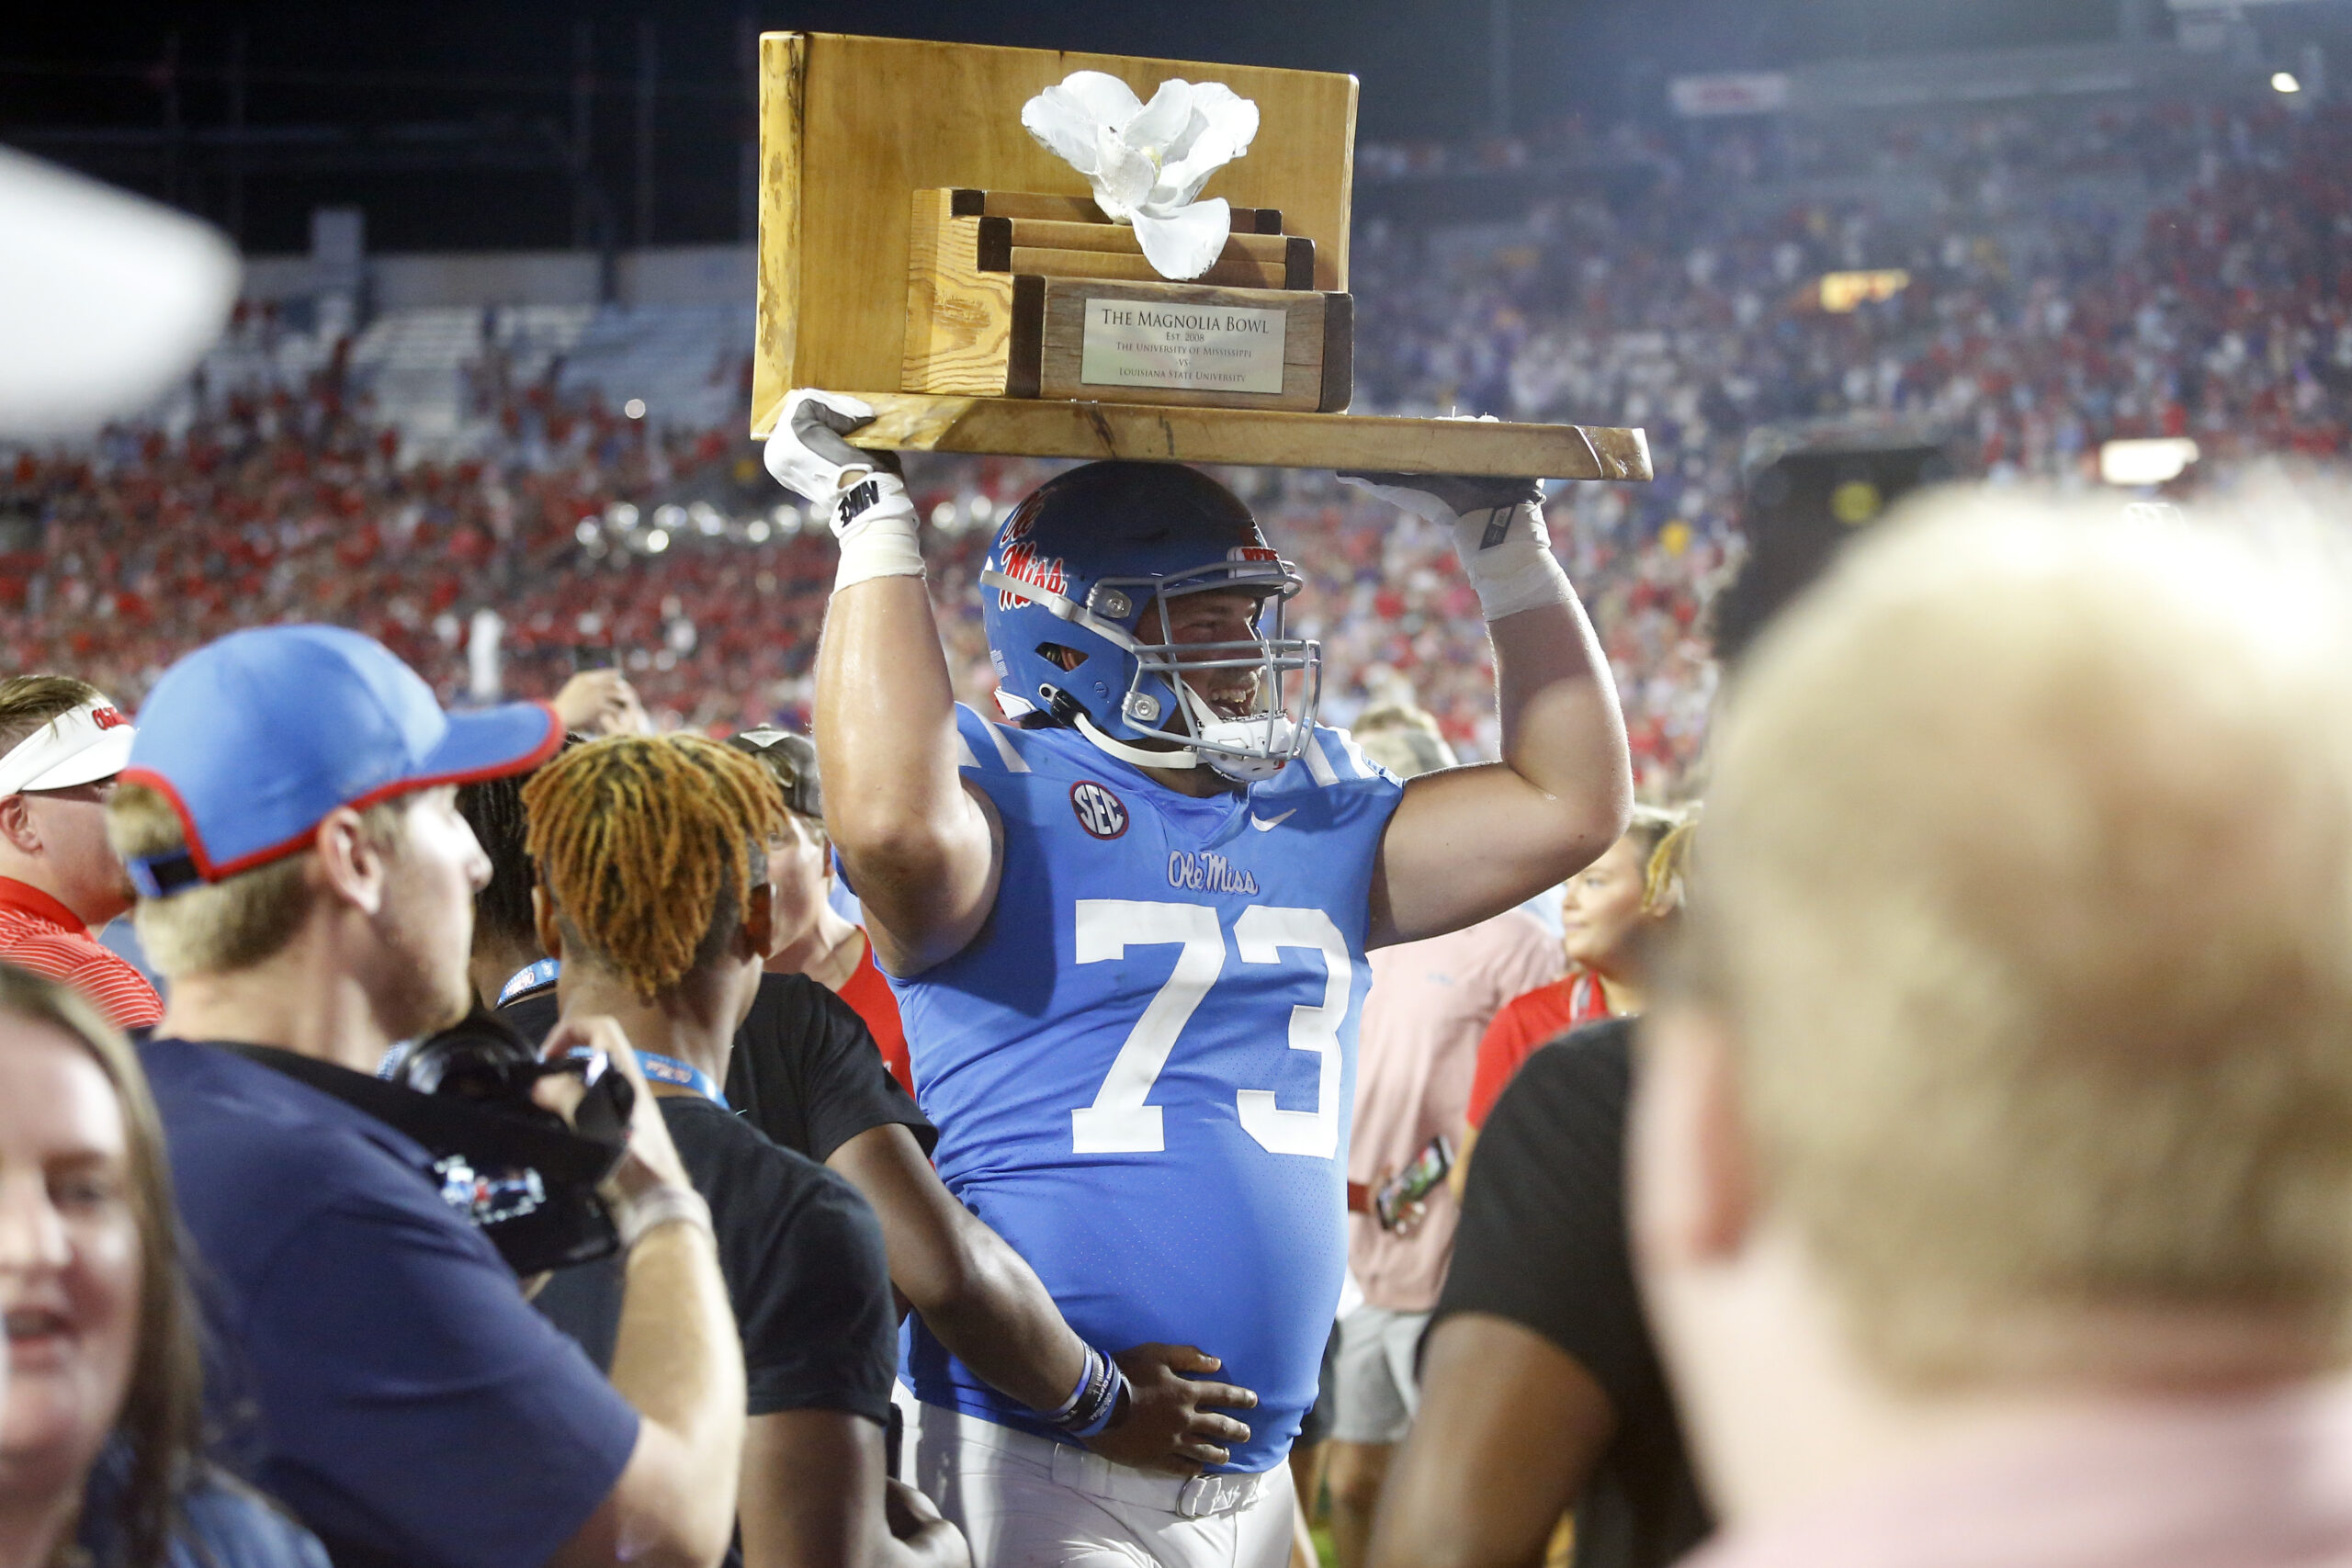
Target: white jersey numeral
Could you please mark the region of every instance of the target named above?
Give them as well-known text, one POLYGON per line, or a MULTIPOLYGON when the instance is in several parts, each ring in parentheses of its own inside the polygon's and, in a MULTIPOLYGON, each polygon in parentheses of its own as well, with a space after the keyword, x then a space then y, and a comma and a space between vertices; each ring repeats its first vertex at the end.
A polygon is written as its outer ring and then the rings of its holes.
POLYGON ((1287 1039, 1291 1049, 1319 1054, 1317 1105, 1303 1112, 1278 1109, 1272 1091, 1243 1089, 1236 1095, 1241 1126, 1269 1152, 1329 1158, 1337 1154, 1339 1135, 1338 1104, 1343 1063, 1339 1030, 1346 1014, 1351 978, 1351 961, 1343 938, 1327 912, 1311 908, 1250 906, 1238 919, 1234 931, 1238 956, 1244 963, 1278 964, 1280 948, 1319 950, 1326 963, 1325 994, 1321 1004, 1293 1007, 1287 1039))
MULTIPOLYGON (((1129 946, 1182 944, 1175 966, 1123 1043, 1092 1104, 1071 1111, 1075 1153, 1153 1153, 1166 1148, 1161 1108, 1146 1102, 1182 1030, 1221 973, 1226 948, 1216 910, 1201 905, 1105 899, 1076 902, 1075 958, 1080 964, 1122 960, 1129 946)), ((1318 1054, 1317 1107, 1306 1111, 1280 1110, 1271 1090, 1239 1089, 1235 1098, 1242 1128, 1270 1152, 1329 1158, 1337 1156, 1342 1063, 1339 1030, 1346 1014, 1353 965, 1343 938, 1326 911, 1251 905, 1235 921, 1235 945, 1244 964, 1278 964, 1282 948, 1314 950, 1325 958, 1325 995, 1320 1004, 1294 1006, 1287 1032, 1290 1048, 1318 1054)))
POLYGON ((1161 1109, 1145 1102, 1182 1030, 1217 977, 1226 952, 1216 911, 1203 905, 1104 899, 1076 902, 1075 956, 1079 964, 1120 960, 1129 945, 1182 944, 1174 969, 1124 1042, 1091 1106, 1072 1111, 1074 1153, 1159 1152, 1165 1149, 1161 1109))

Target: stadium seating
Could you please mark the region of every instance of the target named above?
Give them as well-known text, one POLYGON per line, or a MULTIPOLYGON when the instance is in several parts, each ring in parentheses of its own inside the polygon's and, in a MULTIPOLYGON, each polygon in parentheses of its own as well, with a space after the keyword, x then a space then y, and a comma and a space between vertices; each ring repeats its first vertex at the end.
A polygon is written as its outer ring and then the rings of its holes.
MULTIPOLYGON (((2098 444, 2121 435, 2192 435, 2207 483, 2265 454, 2340 454, 2351 423, 2352 211, 2352 122, 2339 109, 2165 105, 2010 112, 1844 136, 1796 122, 1693 129, 1681 140, 1568 137, 1499 159, 1437 150, 1368 149, 1365 168, 1423 174, 1487 166, 1648 171, 1642 189, 1611 177, 1538 185, 1521 220, 1475 229, 1391 215, 1359 221, 1357 409, 1476 412, 1646 426, 1659 475, 1651 486, 1569 486, 1553 505, 1554 535, 1617 670, 1645 790, 1669 795, 1699 750, 1714 678, 1703 642, 1703 606, 1736 561, 1739 447, 1755 423, 1874 408, 1940 421, 1988 475, 2092 483, 2098 444), (1821 309, 1823 273, 1902 268, 1907 287, 1846 312, 1821 309)), ((184 395, 150 423, 74 450, 13 454, 0 508, 32 542, 0 558, 0 634, 13 668, 68 668, 132 702, 173 655, 239 624, 323 615, 374 632, 458 696, 492 678, 465 658, 472 614, 499 614, 506 691, 550 691, 577 645, 611 646, 668 722, 726 727, 801 710, 831 562, 741 436, 749 323, 733 307, 560 307, 397 310, 340 344, 248 310, 184 395)), ((1326 711, 1343 720, 1369 701, 1408 693, 1433 710, 1465 754, 1491 754, 1489 671, 1475 603, 1442 538, 1318 473, 1232 475, 1312 580, 1293 616, 1327 645, 1326 711)), ((990 682, 970 584, 992 518, 1050 469, 1031 461, 920 459, 910 479, 935 529, 933 581, 965 695, 983 698, 990 682)))

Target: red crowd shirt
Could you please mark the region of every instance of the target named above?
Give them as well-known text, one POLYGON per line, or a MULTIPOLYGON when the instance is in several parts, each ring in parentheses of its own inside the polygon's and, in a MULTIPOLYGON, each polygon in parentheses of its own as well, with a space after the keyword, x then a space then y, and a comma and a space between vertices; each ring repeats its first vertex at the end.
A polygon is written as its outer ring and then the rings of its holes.
POLYGON ((1481 1128, 1495 1101, 1532 1052, 1568 1030, 1611 1016, 1599 977, 1589 970, 1576 969, 1562 979, 1516 998, 1497 1013, 1481 1040, 1467 1111, 1467 1122, 1473 1129, 1481 1128))
POLYGON ((874 962, 871 941, 861 929, 862 951, 857 967, 836 993, 862 1018, 876 1040, 888 1070, 910 1097, 914 1094, 910 1055, 897 1003, 888 981, 874 962))
POLYGON ((135 967, 92 937, 69 908, 42 890, 13 879, 0 877, 0 960, 74 987, 91 999, 119 1028, 152 1028, 160 1021, 164 1010, 155 991, 135 967))

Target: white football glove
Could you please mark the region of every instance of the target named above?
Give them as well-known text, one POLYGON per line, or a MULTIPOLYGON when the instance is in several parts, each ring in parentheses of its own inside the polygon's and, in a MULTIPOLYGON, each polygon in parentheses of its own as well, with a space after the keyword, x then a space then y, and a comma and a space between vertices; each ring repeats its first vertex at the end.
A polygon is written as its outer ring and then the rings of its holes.
POLYGON ((1484 618, 1490 622, 1532 607, 1574 602, 1573 589, 1553 553, 1541 509, 1542 489, 1537 479, 1465 476, 1346 472, 1338 477, 1413 514, 1450 528, 1465 574, 1478 595, 1484 618))
POLYGON ((765 467, 781 484, 808 500, 842 544, 834 592, 876 577, 924 575, 918 540, 918 521, 895 453, 866 451, 852 446, 842 437, 873 420, 876 412, 862 400, 843 395, 802 388, 789 393, 764 449, 765 467))

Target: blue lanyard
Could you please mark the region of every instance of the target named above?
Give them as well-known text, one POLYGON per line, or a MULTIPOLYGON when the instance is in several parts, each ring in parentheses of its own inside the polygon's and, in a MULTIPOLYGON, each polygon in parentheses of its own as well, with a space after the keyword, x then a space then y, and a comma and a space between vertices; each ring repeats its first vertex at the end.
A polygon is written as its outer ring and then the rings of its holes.
POLYGON ((732 1111, 722 1090, 707 1073, 688 1064, 668 1056, 639 1049, 636 1054, 647 1079, 691 1089, 715 1103, 722 1111, 732 1111))
POLYGON ((560 960, 546 958, 536 962, 518 971, 506 981, 499 993, 498 1005, 502 1006, 517 995, 551 982, 559 976, 560 969, 560 960))
MULTIPOLYGON (((732 1111, 721 1089, 707 1074, 680 1060, 640 1049, 636 1054, 647 1079, 692 1089, 723 1109, 732 1111)), ((517 995, 555 980, 560 973, 560 960, 541 959, 513 975, 502 988, 499 999, 501 1006, 517 995)))

